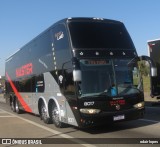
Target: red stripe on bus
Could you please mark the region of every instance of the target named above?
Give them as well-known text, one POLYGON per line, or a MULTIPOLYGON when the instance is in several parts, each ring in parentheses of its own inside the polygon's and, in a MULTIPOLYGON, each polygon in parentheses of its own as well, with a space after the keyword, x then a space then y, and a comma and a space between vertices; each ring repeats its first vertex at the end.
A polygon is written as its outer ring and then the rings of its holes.
POLYGON ((31 108, 29 107, 20 94, 16 88, 8 74, 7 72, 6 75, 6 76, 14 92, 21 104, 25 111, 30 112, 32 112, 31 108))

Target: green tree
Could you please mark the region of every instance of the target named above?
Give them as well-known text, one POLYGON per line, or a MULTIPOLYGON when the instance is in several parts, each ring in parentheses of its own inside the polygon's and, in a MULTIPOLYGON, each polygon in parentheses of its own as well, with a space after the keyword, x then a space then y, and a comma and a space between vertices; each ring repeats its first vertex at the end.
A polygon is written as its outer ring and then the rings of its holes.
POLYGON ((149 66, 147 62, 145 61, 140 61, 139 64, 139 68, 142 75, 143 76, 148 76, 150 71, 149 68, 149 66))

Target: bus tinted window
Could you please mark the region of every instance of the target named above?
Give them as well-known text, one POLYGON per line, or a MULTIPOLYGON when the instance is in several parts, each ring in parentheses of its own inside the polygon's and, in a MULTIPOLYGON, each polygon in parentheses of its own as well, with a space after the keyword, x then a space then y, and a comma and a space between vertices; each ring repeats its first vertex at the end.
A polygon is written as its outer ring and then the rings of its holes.
POLYGON ((33 77, 27 77, 21 80, 16 83, 18 91, 21 92, 35 92, 35 88, 36 90, 35 85, 35 78, 33 77))
POLYGON ((133 42, 132 42, 130 37, 123 24, 119 23, 114 23, 96 22, 89 22, 85 21, 87 22, 70 22, 69 24, 69 28, 71 36, 72 44, 74 48, 110 48, 115 49, 113 48, 128 49, 134 49, 134 47, 133 42))

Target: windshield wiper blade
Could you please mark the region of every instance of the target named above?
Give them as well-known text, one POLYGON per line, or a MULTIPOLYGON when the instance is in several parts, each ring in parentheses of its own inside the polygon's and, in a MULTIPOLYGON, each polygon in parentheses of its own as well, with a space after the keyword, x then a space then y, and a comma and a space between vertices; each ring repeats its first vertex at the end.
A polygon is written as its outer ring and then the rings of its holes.
POLYGON ((104 97, 108 96, 106 97, 110 96, 105 93, 107 92, 104 92, 100 93, 92 95, 82 95, 81 98, 93 97, 97 98, 95 97, 99 97, 104 96, 102 97, 106 96, 104 97))

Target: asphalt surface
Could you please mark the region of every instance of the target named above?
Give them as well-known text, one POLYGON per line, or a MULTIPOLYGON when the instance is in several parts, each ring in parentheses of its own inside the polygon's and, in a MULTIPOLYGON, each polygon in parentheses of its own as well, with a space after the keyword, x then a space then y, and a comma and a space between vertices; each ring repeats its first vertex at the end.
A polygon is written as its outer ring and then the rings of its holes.
POLYGON ((0 94, 0 102, 2 103, 6 103, 6 99, 5 99, 3 94, 0 94))

